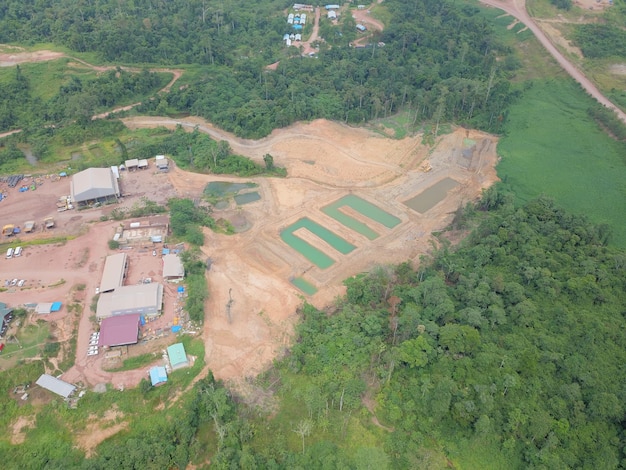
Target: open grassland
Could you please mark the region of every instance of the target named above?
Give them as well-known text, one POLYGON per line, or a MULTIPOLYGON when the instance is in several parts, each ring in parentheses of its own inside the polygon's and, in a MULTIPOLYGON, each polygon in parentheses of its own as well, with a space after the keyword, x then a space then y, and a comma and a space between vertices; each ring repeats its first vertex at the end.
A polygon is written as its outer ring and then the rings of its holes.
MULTIPOLYGON (((32 95, 43 100, 48 100, 55 96, 59 91, 60 87, 68 83, 72 76, 77 76, 83 79, 93 79, 97 76, 94 70, 76 63, 72 63, 71 59, 67 58, 59 58, 61 59, 31 63, 24 63, 19 65, 22 72, 28 79, 32 91, 32 95)), ((5 83, 14 77, 16 72, 15 67, 0 67, 0 83, 5 83)))
POLYGON ((506 59, 502 66, 511 69, 510 81, 515 82, 523 82, 527 80, 542 77, 566 76, 566 74, 556 62, 545 50, 526 26, 501 10, 494 8, 482 8, 480 13, 494 29, 497 38, 503 43, 515 50, 515 55, 506 59))
POLYGON ((524 94, 524 98, 511 107, 505 136, 500 140, 498 151, 502 158, 498 168, 498 175, 509 184, 520 202, 527 201, 542 194, 552 197, 559 205, 572 212, 587 215, 594 223, 610 225, 613 235, 611 243, 622 248, 626 247, 626 224, 622 221, 626 210, 626 164, 624 144, 617 142, 604 133, 588 116, 586 110, 593 102, 570 80, 536 81, 524 94))

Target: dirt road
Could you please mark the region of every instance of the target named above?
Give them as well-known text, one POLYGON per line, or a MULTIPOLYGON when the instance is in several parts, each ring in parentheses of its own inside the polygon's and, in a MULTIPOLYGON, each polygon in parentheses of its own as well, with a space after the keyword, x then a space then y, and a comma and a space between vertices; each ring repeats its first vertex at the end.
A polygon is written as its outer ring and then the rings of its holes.
POLYGON ((313 30, 311 35, 309 39, 302 43, 303 48, 302 55, 307 55, 310 53, 315 53, 319 51, 311 45, 316 41, 318 41, 319 23, 320 19, 321 11, 320 7, 316 7, 315 12, 315 16, 313 30))
POLYGON ((554 45, 543 31, 528 14, 525 5, 525 0, 480 0, 482 4, 498 8, 516 18, 530 29, 539 41, 555 59, 562 68, 573 78, 594 98, 600 103, 606 107, 613 110, 622 122, 626 123, 626 114, 616 106, 598 90, 598 89, 578 68, 565 57, 561 53, 554 45))
MULTIPOLYGON (((26 52, 23 48, 0 45, 0 51, 9 48, 12 52, 0 53, 0 67, 7 67, 14 66, 21 63, 28 63, 55 60, 66 57, 71 59, 76 62, 97 72, 104 72, 117 69, 119 66, 97 66, 89 63, 81 59, 66 55, 65 53, 49 51, 45 50, 33 52, 26 52)), ((182 76, 183 70, 179 69, 157 68, 147 69, 155 73, 170 73, 173 75, 171 80, 158 93, 168 93, 177 80, 182 76)), ((116 108, 106 112, 93 116, 91 120, 105 118, 114 113, 129 110, 142 104, 140 102, 116 108)), ((133 73, 138 73, 143 70, 141 68, 120 66, 119 69, 133 73)), ((5 137, 11 134, 21 132, 21 128, 6 133, 0 134, 0 138, 5 137)))

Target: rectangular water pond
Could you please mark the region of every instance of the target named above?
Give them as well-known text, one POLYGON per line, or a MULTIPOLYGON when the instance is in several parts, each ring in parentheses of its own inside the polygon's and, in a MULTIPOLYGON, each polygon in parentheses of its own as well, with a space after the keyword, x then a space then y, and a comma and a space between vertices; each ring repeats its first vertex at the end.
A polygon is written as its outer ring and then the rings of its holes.
POLYGON ((305 217, 299 220, 282 230, 280 235, 282 240, 290 246, 299 252, 309 260, 320 268, 325 269, 333 264, 334 260, 323 252, 292 233, 303 227, 326 242, 342 254, 347 254, 354 250, 356 247, 339 236, 317 223, 305 217))
POLYGON ((251 182, 245 183, 239 183, 218 181, 209 182, 205 187, 204 192, 205 195, 211 197, 220 197, 229 194, 235 194, 244 189, 252 188, 257 186, 256 184, 251 182))
POLYGON ((455 180, 451 178, 446 178, 426 189, 419 194, 404 202, 404 204, 419 213, 425 213, 440 202, 446 197, 448 191, 460 184, 455 180))
POLYGON ((260 193, 256 192, 252 192, 248 193, 240 194, 233 197, 237 205, 242 205, 257 201, 261 199, 260 193))
POLYGON ((292 278, 291 283, 304 293, 308 295, 312 295, 317 292, 317 288, 302 277, 292 278))
POLYGON ((365 236, 371 240, 377 238, 379 234, 363 223, 346 214, 339 210, 342 207, 347 206, 358 212, 364 216, 381 224, 388 228, 392 228, 399 224, 402 220, 381 209, 377 206, 353 194, 350 194, 343 197, 331 204, 322 208, 323 212, 349 228, 365 236))

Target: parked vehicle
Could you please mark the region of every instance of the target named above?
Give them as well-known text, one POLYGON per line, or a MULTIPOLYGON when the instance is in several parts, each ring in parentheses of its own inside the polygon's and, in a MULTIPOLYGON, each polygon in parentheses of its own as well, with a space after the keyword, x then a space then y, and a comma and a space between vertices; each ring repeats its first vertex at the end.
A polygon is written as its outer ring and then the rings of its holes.
POLYGON ((11 281, 10 286, 13 287, 17 285, 18 281, 18 279, 16 278, 11 281))
POLYGON ((14 256, 17 257, 21 256, 22 252, 22 248, 23 247, 19 246, 17 247, 16 247, 14 252, 14 256))
POLYGON ((14 250, 13 248, 9 248, 7 251, 6 256, 7 259, 11 259, 12 258, 14 254, 14 250))
POLYGON ((23 287, 25 283, 25 281, 26 280, 22 279, 18 281, 17 286, 19 287, 23 287))

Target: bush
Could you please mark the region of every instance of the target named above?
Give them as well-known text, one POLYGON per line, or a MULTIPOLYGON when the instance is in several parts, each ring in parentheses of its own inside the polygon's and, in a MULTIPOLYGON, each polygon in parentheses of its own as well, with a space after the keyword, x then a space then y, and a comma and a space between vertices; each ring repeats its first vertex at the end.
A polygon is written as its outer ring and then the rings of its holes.
POLYGON ((58 342, 50 342, 52 343, 47 343, 44 347, 43 354, 47 357, 55 357, 57 356, 60 349, 60 343, 58 342))
POLYGON ((112 239, 108 241, 108 245, 109 249, 114 250, 120 249, 119 248, 120 244, 119 243, 117 240, 114 240, 112 239))

